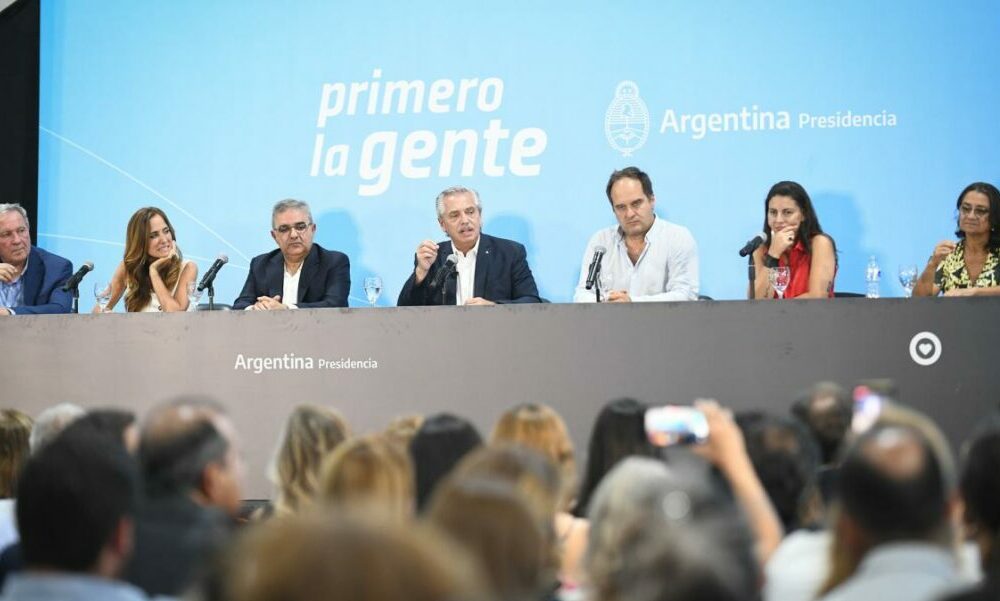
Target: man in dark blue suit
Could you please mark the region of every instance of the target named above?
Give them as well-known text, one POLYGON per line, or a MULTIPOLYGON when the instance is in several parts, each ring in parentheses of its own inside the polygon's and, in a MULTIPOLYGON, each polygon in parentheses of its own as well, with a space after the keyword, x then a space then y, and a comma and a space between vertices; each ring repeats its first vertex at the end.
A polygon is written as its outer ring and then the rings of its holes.
POLYGON ((313 241, 316 227, 307 204, 301 201, 289 199, 277 202, 272 213, 272 236, 278 245, 278 249, 255 257, 251 262, 249 273, 242 292, 233 305, 233 309, 262 310, 276 310, 297 308, 347 307, 350 288, 350 267, 348 257, 343 253, 324 249, 313 241))
POLYGON ((70 313, 72 301, 71 294, 60 289, 72 274, 72 265, 70 261, 31 245, 27 212, 19 204, 0 204, 0 315, 70 313))
POLYGON ((439 224, 450 240, 439 244, 429 240, 424 241, 417 247, 414 271, 401 290, 397 304, 401 306, 414 305, 491 305, 499 303, 541 303, 533 276, 527 262, 525 247, 516 242, 481 234, 481 203, 477 191, 462 187, 447 188, 437 196, 436 203, 439 224), (454 270, 441 271, 450 255, 455 257, 454 270))

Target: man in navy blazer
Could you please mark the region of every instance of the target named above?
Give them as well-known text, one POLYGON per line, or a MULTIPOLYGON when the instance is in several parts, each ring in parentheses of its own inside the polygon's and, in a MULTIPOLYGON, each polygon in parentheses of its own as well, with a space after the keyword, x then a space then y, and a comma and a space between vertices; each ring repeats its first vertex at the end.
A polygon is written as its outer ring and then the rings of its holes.
POLYGON ((69 293, 60 289, 72 274, 72 263, 65 259, 31 245, 28 217, 26 211, 19 204, 0 204, 0 315, 70 313, 73 299, 69 293))
POLYGON ((316 228, 309 207, 305 202, 289 199, 278 202, 273 208, 271 235, 280 248, 256 257, 251 261, 248 277, 240 295, 233 304, 234 310, 277 310, 295 308, 347 307, 350 288, 350 267, 348 257, 343 253, 324 249, 313 241, 316 228))
POLYGON ((402 288, 397 304, 401 306, 416 305, 491 305, 499 303, 541 303, 533 276, 527 262, 525 247, 516 242, 481 233, 481 203, 478 193, 474 190, 462 187, 453 187, 445 190, 435 198, 439 225, 451 240, 439 244, 429 240, 423 241, 416 250, 414 271, 402 288), (454 257, 454 268, 445 267, 449 257, 454 257))

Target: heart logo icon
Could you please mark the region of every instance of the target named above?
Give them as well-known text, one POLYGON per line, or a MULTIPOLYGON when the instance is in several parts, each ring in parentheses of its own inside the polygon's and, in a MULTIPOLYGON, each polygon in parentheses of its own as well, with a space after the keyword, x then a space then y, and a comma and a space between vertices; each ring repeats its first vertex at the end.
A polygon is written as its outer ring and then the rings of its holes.
POLYGON ((909 354, 912 360, 918 365, 927 367, 934 364, 941 358, 942 352, 942 346, 940 338, 934 333, 928 331, 919 332, 911 338, 909 345, 909 354))
POLYGON ((932 352, 934 348, 933 344, 929 342, 925 342, 918 345, 918 350, 921 356, 925 357, 929 357, 932 352))

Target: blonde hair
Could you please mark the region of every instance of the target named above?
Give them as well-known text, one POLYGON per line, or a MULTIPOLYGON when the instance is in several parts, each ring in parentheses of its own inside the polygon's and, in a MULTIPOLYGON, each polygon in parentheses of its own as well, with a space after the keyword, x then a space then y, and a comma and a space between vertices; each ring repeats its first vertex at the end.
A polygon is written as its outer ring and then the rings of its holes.
POLYGON ((491 438, 491 443, 516 443, 539 452, 548 459, 559 469, 562 485, 560 497, 560 509, 566 509, 571 505, 576 493, 576 468, 573 446, 564 421, 551 407, 539 404, 522 404, 507 411, 499 418, 493 430, 491 438))
POLYGON ((338 447, 322 466, 319 487, 319 495, 325 502, 350 506, 374 503, 383 507, 399 518, 406 519, 412 515, 414 506, 414 478, 412 464, 407 453, 397 445, 378 435, 369 435, 348 441, 338 447))
POLYGON ((335 410, 315 405, 298 405, 288 419, 283 437, 272 464, 270 477, 277 488, 275 511, 278 515, 294 513, 311 503, 316 493, 321 466, 330 453, 349 437, 349 429, 343 418, 335 410))
POLYGON ((17 493, 17 482, 24 463, 27 459, 30 451, 29 440, 33 422, 29 415, 14 409, 1 409, 0 414, 0 498, 14 498, 17 493))
POLYGON ((452 601, 459 599, 474 601, 483 599, 483 587, 477 567, 436 530, 426 525, 403 524, 376 514, 315 511, 269 522, 249 531, 228 558, 223 597, 235 601, 327 601, 331 599, 349 599, 353 601, 452 601))
POLYGON ((386 428, 383 434, 389 440, 397 444, 404 449, 408 449, 410 444, 425 419, 422 415, 407 415, 405 416, 399 416, 393 419, 386 428))

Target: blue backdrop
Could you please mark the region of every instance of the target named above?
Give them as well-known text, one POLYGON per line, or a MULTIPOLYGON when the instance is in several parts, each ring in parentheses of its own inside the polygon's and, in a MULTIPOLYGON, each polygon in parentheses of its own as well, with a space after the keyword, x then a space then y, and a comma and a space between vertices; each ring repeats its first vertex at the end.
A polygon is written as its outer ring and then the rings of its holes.
POLYGON ((884 273, 883 295, 902 294, 895 276, 899 263, 923 263, 937 240, 953 236, 956 195, 974 180, 1000 181, 1000 120, 998 116, 1000 4, 993 1, 878 3, 861 0, 836 2, 503 2, 480 8, 469 2, 193 1, 88 3, 48 0, 42 6, 39 245, 79 262, 95 260, 97 277, 106 279, 121 258, 127 220, 139 206, 158 205, 171 217, 184 255, 198 261, 201 274, 219 251, 232 261, 218 278, 218 301, 232 302, 241 287, 250 258, 275 247, 269 235, 271 205, 289 196, 312 204, 319 244, 348 253, 352 266, 352 305, 364 305, 363 277, 378 273, 386 283, 379 305, 392 305, 412 266, 412 252, 422 238, 441 239, 432 201, 439 190, 457 184, 478 188, 484 202, 484 231, 524 243, 541 293, 555 302, 571 299, 586 241, 595 230, 615 222, 603 189, 610 171, 634 163, 652 175, 659 215, 690 228, 700 247, 702 293, 723 299, 745 297, 745 263, 735 252, 763 224, 763 198, 771 183, 791 178, 804 184, 841 253, 837 289, 860 291, 868 255, 877 255, 884 273))

